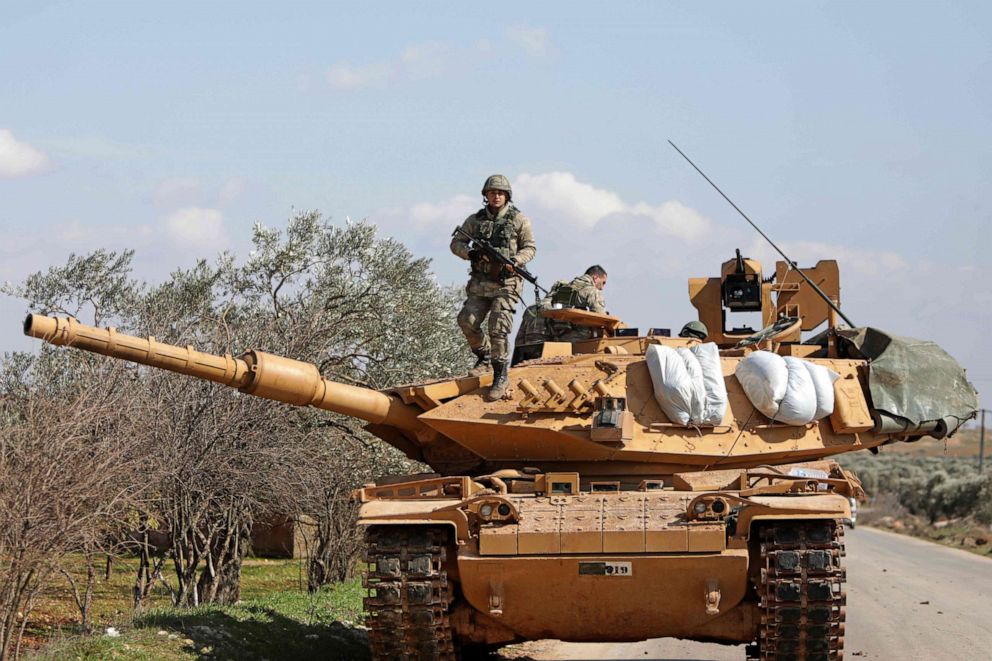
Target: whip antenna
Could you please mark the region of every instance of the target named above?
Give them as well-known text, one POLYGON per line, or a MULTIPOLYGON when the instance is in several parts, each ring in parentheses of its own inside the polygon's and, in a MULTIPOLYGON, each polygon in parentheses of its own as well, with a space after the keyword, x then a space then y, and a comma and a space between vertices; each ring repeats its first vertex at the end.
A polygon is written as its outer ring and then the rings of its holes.
POLYGON ((855 325, 825 293, 800 269, 795 262, 788 257, 744 212, 681 150, 669 139, 669 143, 727 202, 786 260, 786 261, 849 326, 853 328, 855 325))

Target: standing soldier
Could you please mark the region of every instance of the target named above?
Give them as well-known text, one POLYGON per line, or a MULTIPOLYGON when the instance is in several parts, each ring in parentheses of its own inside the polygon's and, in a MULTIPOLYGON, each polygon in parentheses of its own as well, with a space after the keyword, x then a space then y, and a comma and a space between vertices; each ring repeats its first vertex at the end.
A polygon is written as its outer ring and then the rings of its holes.
MULTIPOLYGON (((451 252, 471 262, 470 279, 466 287, 467 298, 458 316, 458 322, 477 360, 472 372, 476 375, 484 373, 491 362, 493 373, 493 383, 485 398, 490 401, 501 399, 507 392, 508 335, 512 327, 517 303, 521 300, 523 280, 512 268, 490 260, 478 250, 470 248, 469 240, 456 232, 450 244, 451 252), (482 331, 482 325, 488 315, 488 335, 482 331)), ((461 229, 475 239, 485 240, 516 265, 524 265, 534 257, 536 248, 530 221, 511 203, 512 192, 509 180, 503 175, 495 174, 486 179, 482 191, 486 205, 462 222, 461 229)))

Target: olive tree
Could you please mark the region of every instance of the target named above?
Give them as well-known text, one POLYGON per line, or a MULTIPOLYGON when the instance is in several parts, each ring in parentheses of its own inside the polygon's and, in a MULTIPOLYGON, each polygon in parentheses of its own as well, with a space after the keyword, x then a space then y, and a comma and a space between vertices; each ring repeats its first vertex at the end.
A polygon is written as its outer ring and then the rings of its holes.
MULTIPOLYGON (((457 295, 435 282, 428 260, 415 258, 396 240, 378 237, 374 226, 367 223, 330 224, 314 211, 293 216, 283 230, 255 226, 252 251, 244 260, 227 253, 174 272, 164 282, 149 286, 132 278, 130 253, 97 252, 28 278, 20 287, 7 289, 29 300, 37 311, 64 313, 176 344, 194 344, 200 351, 237 354, 250 347, 314 363, 325 377, 371 388, 448 375, 465 367, 468 355, 456 326, 457 295)), ((146 533, 155 528, 168 532, 173 580, 163 580, 178 606, 238 600, 240 571, 253 521, 267 513, 306 513, 321 522, 311 585, 345 575, 357 548, 354 529, 343 524, 354 514, 342 496, 350 489, 387 472, 420 470, 395 450, 370 437, 355 420, 320 411, 302 409, 246 396, 218 385, 147 368, 128 370, 135 383, 126 392, 127 423, 127 457, 137 466, 132 481, 145 487, 143 497, 135 503, 136 541, 142 559, 134 590, 138 606, 164 565, 153 560, 146 533)), ((76 353, 59 352, 67 361, 84 360, 76 353)))

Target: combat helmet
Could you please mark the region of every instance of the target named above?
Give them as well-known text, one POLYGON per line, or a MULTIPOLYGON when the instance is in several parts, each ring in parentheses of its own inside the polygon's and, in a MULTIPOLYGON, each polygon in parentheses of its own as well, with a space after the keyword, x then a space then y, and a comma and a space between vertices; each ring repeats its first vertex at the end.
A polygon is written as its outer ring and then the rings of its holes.
POLYGON ((695 338, 704 341, 708 334, 708 329, 701 321, 690 321, 684 325, 679 333, 679 337, 688 338, 695 338))
POLYGON ((512 189, 508 178, 501 174, 495 174, 488 177, 485 182, 481 191, 483 196, 485 195, 488 190, 498 190, 506 192, 508 201, 512 201, 512 189))

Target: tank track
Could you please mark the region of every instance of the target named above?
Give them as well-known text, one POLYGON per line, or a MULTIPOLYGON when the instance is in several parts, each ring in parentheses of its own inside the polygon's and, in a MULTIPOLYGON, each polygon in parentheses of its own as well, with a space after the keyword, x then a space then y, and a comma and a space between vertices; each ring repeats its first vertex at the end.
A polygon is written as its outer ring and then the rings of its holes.
POLYGON ((369 594, 364 601, 372 661, 456 661, 456 656, 448 612, 451 601, 451 592, 445 569, 447 531, 415 525, 371 527, 366 534, 366 571, 363 583, 369 594))
POLYGON ((747 659, 755 661, 836 661, 842 659, 846 596, 843 587, 846 576, 842 563, 844 554, 843 527, 837 520, 786 522, 769 525, 760 531, 760 581, 757 586, 761 615, 757 645, 749 646, 747 659))

